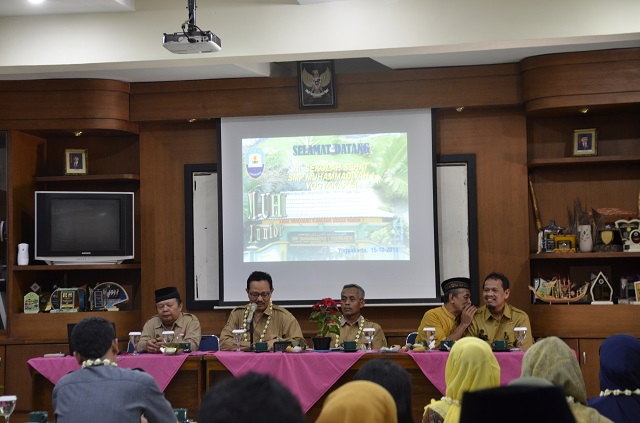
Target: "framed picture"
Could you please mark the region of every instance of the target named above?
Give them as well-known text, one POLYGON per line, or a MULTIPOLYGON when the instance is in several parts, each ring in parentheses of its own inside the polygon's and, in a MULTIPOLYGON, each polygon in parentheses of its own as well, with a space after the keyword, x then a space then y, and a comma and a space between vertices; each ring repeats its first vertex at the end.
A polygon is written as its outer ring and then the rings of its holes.
POLYGON ((635 283, 634 281, 634 285, 636 300, 636 302, 640 302, 640 281, 636 281, 635 283))
POLYGON ((88 167, 87 149, 65 149, 65 175, 86 175, 88 167))
POLYGON ((573 156, 592 156, 597 155, 597 136, 595 127, 588 129, 582 129, 574 130, 573 139, 573 156))
POLYGON ((335 78, 334 63, 332 60, 323 60, 321 61, 310 61, 298 62, 298 83, 299 105, 301 109, 306 108, 336 108, 335 78))

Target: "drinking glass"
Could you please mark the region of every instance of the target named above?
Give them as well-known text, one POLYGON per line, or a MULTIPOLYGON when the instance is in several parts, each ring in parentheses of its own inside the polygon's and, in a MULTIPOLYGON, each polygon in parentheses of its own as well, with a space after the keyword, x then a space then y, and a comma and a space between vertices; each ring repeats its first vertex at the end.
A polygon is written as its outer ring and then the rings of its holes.
POLYGON ((13 395, 6 395, 4 396, 0 396, 0 416, 5 416, 5 423, 9 423, 10 416, 14 410, 17 399, 17 396, 13 395))
POLYGON ((169 344, 173 343, 175 332, 173 331, 163 331, 162 334, 165 347, 169 344))
POLYGON ((524 351, 522 347, 523 343, 526 338, 527 332, 527 327, 515 327, 514 330, 515 338, 517 339, 519 346, 518 351, 524 351))
POLYGON ((368 347, 367 349, 368 351, 372 351, 372 342, 374 338, 375 334, 375 328, 364 328, 363 331, 365 338, 366 339, 368 343, 368 347))
POLYGON ((243 342, 245 330, 243 329, 234 329, 232 331, 236 345, 237 347, 236 352, 241 352, 240 347, 242 340, 243 342))
POLYGON ((132 354, 134 355, 138 355, 139 354, 138 349, 138 344, 140 340, 141 334, 141 332, 130 332, 129 335, 129 344, 133 346, 133 350, 132 354))
POLYGON ((426 340, 427 344, 427 350, 430 351, 433 349, 434 345, 435 330, 437 330, 433 327, 426 327, 423 329, 424 335, 424 339, 426 340))

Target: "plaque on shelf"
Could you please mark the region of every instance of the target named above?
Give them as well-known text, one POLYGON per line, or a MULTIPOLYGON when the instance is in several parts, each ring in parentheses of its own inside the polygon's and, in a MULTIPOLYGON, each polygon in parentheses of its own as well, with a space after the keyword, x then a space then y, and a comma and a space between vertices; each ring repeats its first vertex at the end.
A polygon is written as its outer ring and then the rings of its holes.
POLYGON ((58 288, 52 293, 51 298, 51 313, 72 312, 77 312, 79 303, 78 298, 78 288, 58 288))
POLYGON ((102 310, 117 311, 118 309, 116 305, 129 301, 129 297, 125 289, 120 285, 114 282, 104 282, 99 284, 92 290, 90 295, 91 299, 91 306, 92 310, 102 310))
POLYGON ((599 272, 595 277, 592 273, 591 283, 591 287, 590 292, 592 300, 591 304, 598 305, 608 305, 613 304, 612 297, 613 299, 613 289, 611 285, 608 280, 603 273, 604 272, 599 272))
POLYGON ((39 313, 40 309, 40 299, 39 295, 35 292, 28 292, 24 297, 24 314, 32 314, 39 313))

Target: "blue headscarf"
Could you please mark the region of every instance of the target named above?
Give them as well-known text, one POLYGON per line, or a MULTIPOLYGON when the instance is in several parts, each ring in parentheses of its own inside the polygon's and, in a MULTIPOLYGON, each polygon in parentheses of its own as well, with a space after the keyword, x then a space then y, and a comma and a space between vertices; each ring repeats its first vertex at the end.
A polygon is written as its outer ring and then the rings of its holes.
MULTIPOLYGON (((629 390, 633 391, 640 388, 640 339, 623 333, 606 339, 600 346, 600 391, 611 390, 629 390)), ((640 394, 628 395, 621 394, 619 395, 607 395, 589 399, 589 405, 597 410, 603 415, 617 423, 637 422, 640 415, 640 394)))

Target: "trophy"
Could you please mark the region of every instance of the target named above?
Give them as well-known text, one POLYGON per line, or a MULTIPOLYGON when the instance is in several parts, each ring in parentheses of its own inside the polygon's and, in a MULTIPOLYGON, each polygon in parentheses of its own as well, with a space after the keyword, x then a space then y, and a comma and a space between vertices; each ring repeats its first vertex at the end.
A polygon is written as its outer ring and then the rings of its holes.
POLYGON ((591 275, 591 287, 590 292, 592 300, 591 304, 600 305, 604 305, 613 304, 612 300, 613 294, 613 289, 607 278, 606 278, 602 272, 599 272, 597 276, 591 275))
POLYGON ((623 252, 640 252, 640 219, 627 220, 621 219, 614 222, 620 234, 623 246, 623 252))

